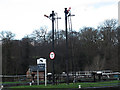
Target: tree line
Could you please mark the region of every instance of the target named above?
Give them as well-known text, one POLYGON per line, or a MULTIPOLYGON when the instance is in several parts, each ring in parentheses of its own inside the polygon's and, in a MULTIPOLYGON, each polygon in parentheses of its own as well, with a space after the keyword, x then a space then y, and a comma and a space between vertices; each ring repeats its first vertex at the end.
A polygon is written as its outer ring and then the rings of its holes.
MULTIPOLYGON (((69 63, 68 64, 69 68, 69 72, 73 71, 88 70, 106 70, 120 71, 119 61, 120 55, 120 27, 116 26, 118 24, 116 19, 112 19, 110 20, 106 20, 96 29, 92 27, 84 27, 82 28, 78 31, 73 30, 68 32, 68 59, 69 63)), ((34 30, 33 33, 19 40, 14 39, 15 36, 16 35, 9 31, 1 31, 0 33, 0 37, 2 41, 2 60, 3 74, 7 75, 24 74, 25 74, 28 69, 29 65, 36 65, 36 60, 41 57, 46 58, 48 67, 48 72, 52 72, 52 62, 49 57, 49 53, 51 52, 52 48, 52 33, 51 31, 47 33, 47 27, 43 27, 38 30, 34 30)), ((60 30, 55 32, 55 52, 56 56, 54 61, 55 73, 59 73, 66 72, 66 63, 65 65, 66 57, 66 49, 65 44, 66 46, 65 38, 66 40, 65 32, 64 30, 60 30)))

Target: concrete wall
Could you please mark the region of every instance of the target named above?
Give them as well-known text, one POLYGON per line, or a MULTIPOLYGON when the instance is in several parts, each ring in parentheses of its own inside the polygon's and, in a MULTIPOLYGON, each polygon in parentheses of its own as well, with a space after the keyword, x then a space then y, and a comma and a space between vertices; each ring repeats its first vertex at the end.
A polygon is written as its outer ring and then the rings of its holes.
POLYGON ((1 78, 2 72, 2 41, 0 41, 0 87, 2 83, 2 76, 1 78))
POLYGON ((118 3, 118 23, 119 21, 118 25, 120 26, 120 0, 118 3))

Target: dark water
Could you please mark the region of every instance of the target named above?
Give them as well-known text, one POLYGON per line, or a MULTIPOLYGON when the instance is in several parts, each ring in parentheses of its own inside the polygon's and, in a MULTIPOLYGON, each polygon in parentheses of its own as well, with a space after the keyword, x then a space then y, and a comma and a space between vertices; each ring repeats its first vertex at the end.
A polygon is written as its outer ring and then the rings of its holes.
POLYGON ((49 89, 37 88, 26 88, 20 89, 22 88, 13 89, 7 88, 1 89, 4 90, 120 90, 120 87, 109 87, 105 88, 87 88, 75 89, 49 89))

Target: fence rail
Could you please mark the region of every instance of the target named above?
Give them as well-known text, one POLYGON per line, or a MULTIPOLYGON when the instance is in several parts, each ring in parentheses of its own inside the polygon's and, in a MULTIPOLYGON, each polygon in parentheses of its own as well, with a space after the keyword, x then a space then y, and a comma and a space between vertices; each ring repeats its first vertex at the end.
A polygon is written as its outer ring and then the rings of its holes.
MULTIPOLYGON (((97 71, 78 71, 80 72, 76 72, 72 73, 74 72, 69 73, 69 77, 71 81, 71 82, 75 80, 78 81, 80 81, 85 80, 85 81, 89 80, 93 80, 93 77, 92 72, 96 72, 97 74, 97 71)), ((2 82, 15 82, 19 81, 17 82, 24 81, 32 81, 33 78, 32 75, 27 76, 29 75, 0 75, 0 78, 2 78, 2 82)), ((120 73, 118 72, 117 72, 105 71, 107 72, 103 71, 102 74, 102 79, 106 80, 109 79, 120 79, 120 73)), ((56 80, 57 81, 61 82, 65 82, 66 80, 66 75, 67 77, 66 73, 61 73, 63 74, 56 74, 54 75, 56 80)), ((48 82, 52 82, 52 75, 47 74, 49 75, 47 75, 47 80, 48 82)), ((36 80, 37 79, 37 75, 35 75, 34 80, 36 80)), ((40 80, 44 81, 44 78, 41 78, 40 80)), ((44 75, 42 76, 44 77, 44 75)))

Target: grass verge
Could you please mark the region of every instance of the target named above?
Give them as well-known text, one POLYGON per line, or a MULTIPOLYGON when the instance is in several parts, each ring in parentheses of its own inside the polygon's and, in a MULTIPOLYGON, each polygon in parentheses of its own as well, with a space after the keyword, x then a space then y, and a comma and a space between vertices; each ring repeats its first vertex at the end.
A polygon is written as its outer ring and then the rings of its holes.
POLYGON ((50 85, 50 84, 46 86, 42 85, 38 85, 26 86, 19 86, 9 87, 12 88, 78 88, 78 87, 80 84, 82 88, 91 87, 98 87, 111 86, 116 86, 120 85, 120 81, 107 81, 103 82, 96 82, 92 83, 94 82, 84 83, 80 82, 82 83, 74 83, 76 84, 71 83, 68 85, 65 83, 60 84, 56 85, 50 85))

